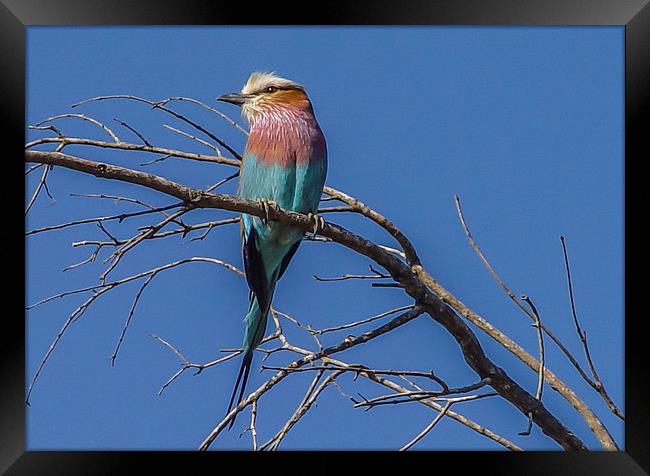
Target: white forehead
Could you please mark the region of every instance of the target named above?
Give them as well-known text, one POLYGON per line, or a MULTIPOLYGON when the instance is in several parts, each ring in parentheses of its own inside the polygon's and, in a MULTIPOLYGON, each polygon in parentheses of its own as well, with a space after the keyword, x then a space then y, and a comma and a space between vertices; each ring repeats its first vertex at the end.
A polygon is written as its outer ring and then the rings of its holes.
POLYGON ((281 87, 297 87, 302 89, 301 85, 288 79, 277 76, 274 72, 253 72, 247 81, 241 92, 244 94, 249 94, 260 91, 270 86, 281 87))

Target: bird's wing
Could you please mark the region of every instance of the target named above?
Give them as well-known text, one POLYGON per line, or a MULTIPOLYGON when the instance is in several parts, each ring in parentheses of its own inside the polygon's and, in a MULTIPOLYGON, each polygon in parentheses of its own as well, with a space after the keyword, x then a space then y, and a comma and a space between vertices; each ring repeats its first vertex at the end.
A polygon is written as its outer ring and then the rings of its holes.
POLYGON ((244 237, 243 250, 243 257, 246 279, 249 287, 257 298, 261 309, 266 309, 270 302, 270 292, 271 288, 269 285, 266 268, 260 249, 260 244, 258 240, 258 234, 255 227, 251 226, 248 234, 244 237))

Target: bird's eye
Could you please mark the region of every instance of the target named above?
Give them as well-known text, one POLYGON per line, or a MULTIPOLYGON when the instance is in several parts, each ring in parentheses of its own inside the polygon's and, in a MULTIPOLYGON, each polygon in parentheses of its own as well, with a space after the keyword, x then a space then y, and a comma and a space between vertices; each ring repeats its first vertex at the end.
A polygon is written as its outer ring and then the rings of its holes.
POLYGON ((277 89, 276 87, 270 86, 268 87, 267 87, 265 91, 268 93, 272 93, 276 91, 277 89))

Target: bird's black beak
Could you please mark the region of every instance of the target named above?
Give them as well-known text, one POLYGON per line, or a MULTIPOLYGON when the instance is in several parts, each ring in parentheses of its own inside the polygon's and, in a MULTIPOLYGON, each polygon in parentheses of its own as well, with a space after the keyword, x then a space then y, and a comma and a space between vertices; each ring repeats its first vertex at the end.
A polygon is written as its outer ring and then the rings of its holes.
POLYGON ((241 106, 252 96, 250 95, 238 93, 229 93, 221 96, 217 98, 217 100, 229 103, 236 105, 241 106))

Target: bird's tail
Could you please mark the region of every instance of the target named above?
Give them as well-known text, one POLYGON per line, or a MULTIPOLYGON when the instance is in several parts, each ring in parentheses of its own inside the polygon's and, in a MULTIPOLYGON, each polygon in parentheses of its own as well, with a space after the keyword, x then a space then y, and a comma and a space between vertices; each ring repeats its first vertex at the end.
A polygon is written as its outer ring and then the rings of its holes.
MULTIPOLYGON (((239 395, 235 406, 239 405, 243 397, 250 370, 255 349, 261 341, 265 333, 268 313, 268 305, 265 311, 261 310, 257 299, 252 292, 249 303, 249 310, 245 319, 244 346, 243 344, 244 353, 242 362, 226 414, 230 413, 239 387, 239 395)), ((234 417, 230 423, 228 430, 232 427, 235 421, 234 417)))
MULTIPOLYGON (((300 240, 285 246, 264 248, 265 253, 260 252, 257 241, 257 232, 252 227, 250 233, 244 244, 243 254, 247 281, 251 290, 249 300, 249 308, 245 320, 245 327, 243 349, 243 359, 226 415, 230 412, 239 388, 239 394, 236 405, 240 403, 244 394, 255 350, 262 340, 266 330, 267 320, 276 284, 286 270, 288 264, 300 245, 300 240)), ((232 418, 228 430, 233 426, 236 418, 232 418)))

